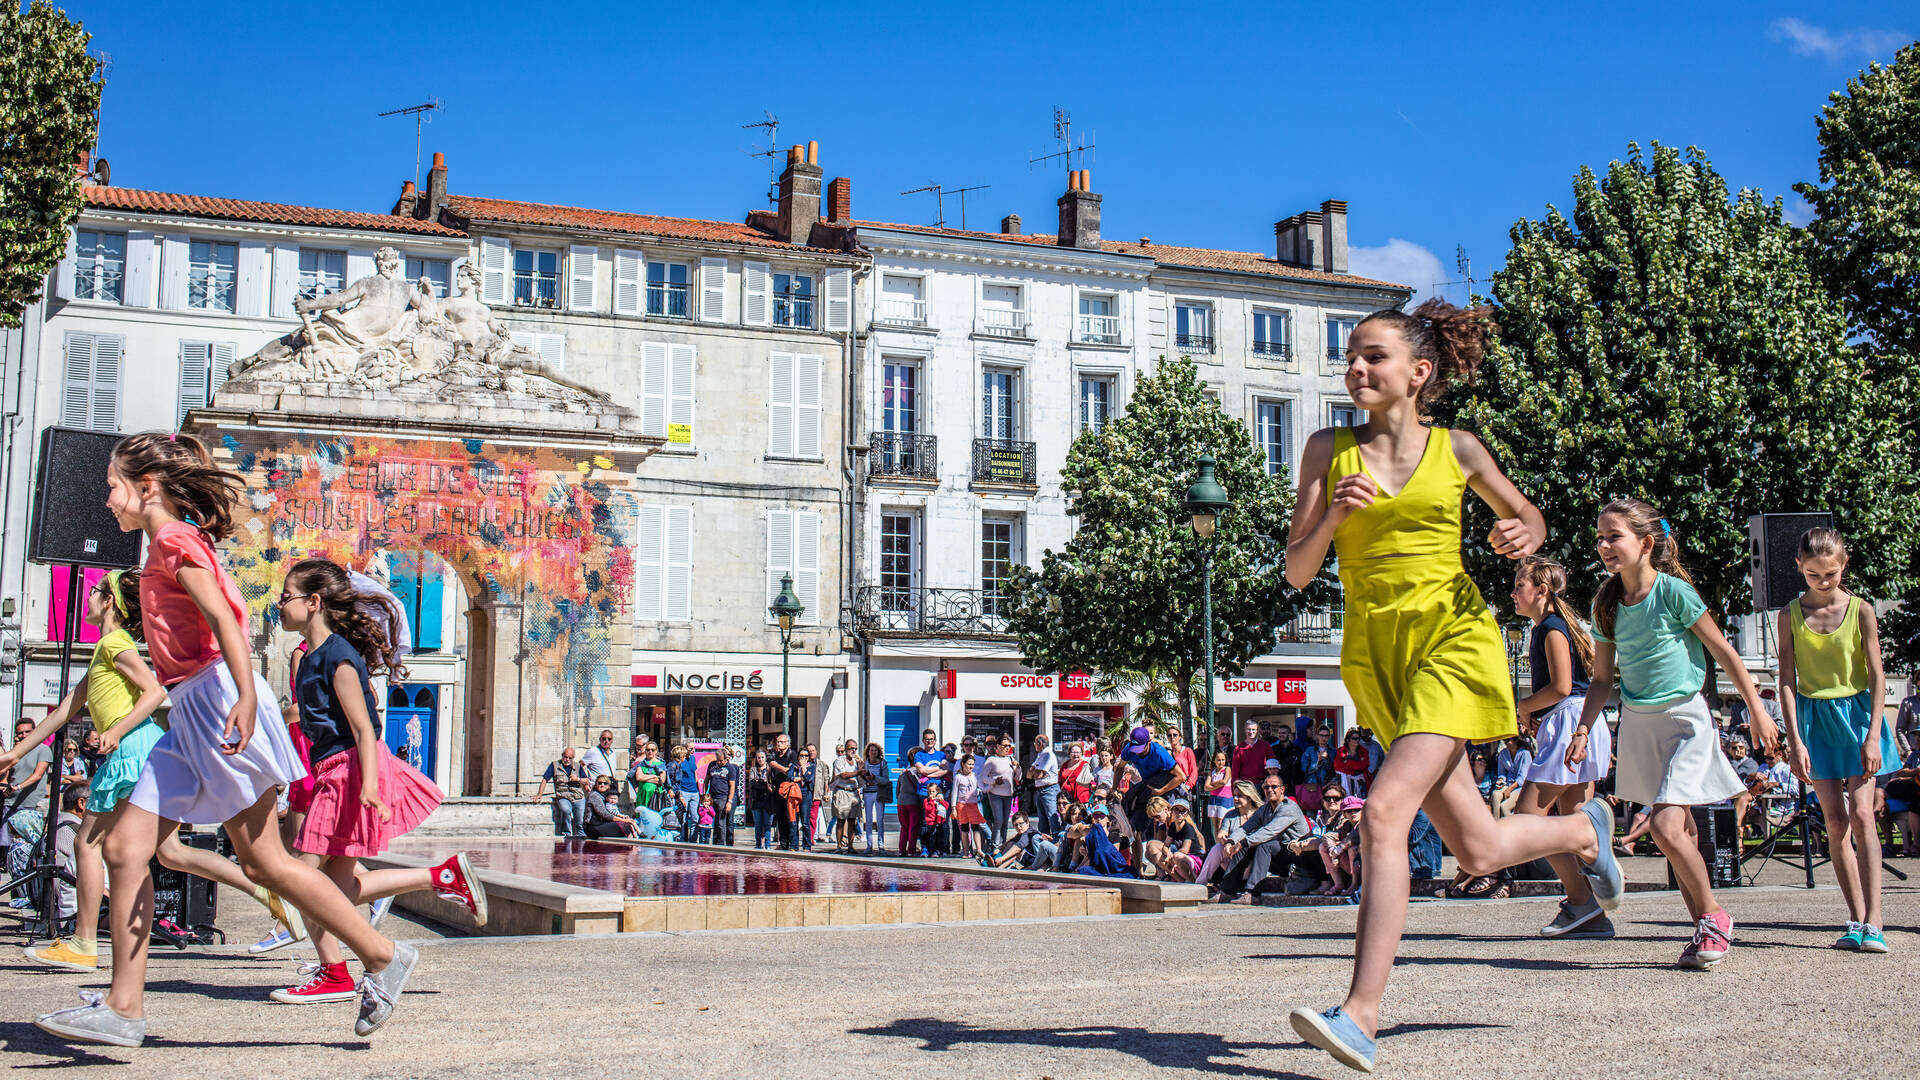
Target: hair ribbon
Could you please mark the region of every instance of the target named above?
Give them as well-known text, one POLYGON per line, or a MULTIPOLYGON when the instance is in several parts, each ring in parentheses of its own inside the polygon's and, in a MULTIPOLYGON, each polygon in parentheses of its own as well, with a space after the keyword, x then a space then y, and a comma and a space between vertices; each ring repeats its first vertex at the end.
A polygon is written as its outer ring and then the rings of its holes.
POLYGON ((1671 529, 1667 519, 1663 518, 1659 519, 1663 535, 1669 538, 1671 537, 1671 529))

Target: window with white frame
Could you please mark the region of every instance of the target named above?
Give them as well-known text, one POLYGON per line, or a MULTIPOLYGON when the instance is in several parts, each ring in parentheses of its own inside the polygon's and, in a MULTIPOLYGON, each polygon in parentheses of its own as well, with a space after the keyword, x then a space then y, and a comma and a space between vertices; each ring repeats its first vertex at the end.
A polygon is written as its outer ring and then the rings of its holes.
POLYGON ((75 236, 74 282, 72 295, 75 299, 94 300, 118 303, 123 301, 123 282, 126 252, 126 234, 77 229, 75 236))
POLYGON ((1023 519, 1016 515, 984 515, 982 519, 980 569, 982 597, 982 614, 1003 617, 1010 612, 1010 588, 1014 567, 1023 561, 1023 519))
POLYGON ((68 331, 65 335, 60 425, 104 432, 117 432, 120 427, 121 384, 125 343, 123 336, 68 331))
MULTIPOLYGON (((345 251, 301 248, 299 252, 299 270, 296 297, 310 300, 342 291, 346 283, 346 255, 345 251)), ((415 280, 409 275, 409 281, 415 280)))
POLYGON ((1008 441, 1021 438, 1021 426, 1019 414, 1021 372, 1014 368, 989 366, 982 370, 982 415, 981 438, 1008 441))
POLYGON ((1114 406, 1114 379, 1112 375, 1102 374, 1082 374, 1079 378, 1078 394, 1079 410, 1079 429, 1081 433, 1102 430, 1112 418, 1114 406))
MULTIPOLYGON (((770 510, 767 517, 768 540, 767 547, 766 604, 769 608, 780 594, 782 575, 792 575, 794 594, 805 609, 795 622, 807 625, 817 625, 821 622, 820 602, 820 528, 822 517, 818 512, 791 510, 770 510)), ((773 623, 774 617, 769 613, 766 620, 773 623)))
POLYGON ((814 280, 810 275, 774 273, 772 277, 773 325, 797 328, 812 328, 814 324, 814 280))
POLYGON ((1291 353, 1291 343, 1288 313, 1282 310, 1256 308, 1253 313, 1252 324, 1252 353, 1278 357, 1288 357, 1291 353))
POLYGON ((819 355, 773 352, 769 358, 769 440, 767 453, 769 457, 815 460, 821 458, 822 408, 824 363, 819 355))
POLYGON ((1076 329, 1076 339, 1082 342, 1098 344, 1121 344, 1120 321, 1116 313, 1118 298, 1109 294, 1083 293, 1078 298, 1078 317, 1076 329))
POLYGON ((1018 285, 986 283, 982 285, 980 331, 986 334, 1009 337, 1025 337, 1027 332, 1027 318, 1022 287, 1018 285))
POLYGON ((1355 427, 1364 420, 1360 410, 1350 402, 1329 403, 1328 410, 1328 425, 1334 427, 1355 427))
POLYGON ((639 507, 634 557, 634 586, 635 616, 638 621, 663 622, 686 622, 691 620, 691 506, 645 504, 639 507))
POLYGON ((512 253, 512 301, 515 305, 549 308, 557 307, 560 276, 560 253, 556 251, 514 249, 512 253))
POLYGON ((911 511, 883 511, 881 518, 878 582, 880 589, 880 610, 888 612, 912 612, 916 611, 918 515, 911 511))
POLYGON ((192 309, 233 312, 235 308, 236 244, 207 241, 190 241, 189 249, 187 306, 192 309))
POLYGON ((183 427, 187 413, 192 409, 205 407, 211 403, 213 395, 227 380, 227 374, 235 358, 235 345, 229 342, 183 341, 179 344, 180 375, 179 380, 179 399, 175 427, 183 427))
POLYGON ((1330 317, 1326 319, 1327 359, 1329 363, 1345 364, 1349 337, 1358 324, 1358 319, 1346 317, 1330 317))
POLYGON ((1175 304, 1175 347, 1192 352, 1213 352, 1215 345, 1213 330, 1213 311, 1211 305, 1197 302, 1186 301, 1175 304))
POLYGON ((881 392, 881 431, 893 433, 918 433, 919 427, 920 403, 918 389, 919 363, 911 358, 886 357, 884 362, 881 392))
POLYGON ((641 381, 641 408, 642 434, 666 438, 670 446, 691 446, 694 440, 696 347, 691 344, 644 342, 642 346, 641 381))
POLYGON ((1257 400, 1255 407, 1255 441, 1262 451, 1265 461, 1267 473, 1271 476, 1278 476, 1289 468, 1292 440, 1292 404, 1289 400, 1257 400))
POLYGON ((648 261, 647 266, 647 314, 656 317, 684 319, 691 317, 691 266, 686 263, 659 261, 648 261))
POLYGON ((880 301, 879 320, 885 323, 903 326, 924 326, 927 322, 927 313, 924 280, 920 277, 889 273, 884 276, 880 301))
POLYGON ((430 283, 431 295, 437 299, 445 299, 451 292, 451 260, 408 256, 405 261, 405 273, 408 283, 418 283, 423 277, 430 283))

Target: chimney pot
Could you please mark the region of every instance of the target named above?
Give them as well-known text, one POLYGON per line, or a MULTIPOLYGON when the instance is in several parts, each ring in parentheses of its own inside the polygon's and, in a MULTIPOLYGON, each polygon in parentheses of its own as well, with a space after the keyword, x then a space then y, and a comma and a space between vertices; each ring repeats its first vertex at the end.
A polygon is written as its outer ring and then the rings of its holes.
POLYGON ((1091 178, 1090 170, 1081 170, 1080 175, 1081 181, 1080 190, 1091 192, 1091 178))
POLYGON ((1022 220, 1018 214, 1010 214, 1002 218, 1000 232, 1004 235, 1022 235, 1022 220))
POLYGON ((796 143, 789 152, 789 164, 779 179, 776 227, 782 240, 798 245, 809 245, 813 228, 821 221, 822 199, 822 171, 818 165, 805 161, 806 147, 796 143))
POLYGON ((432 168, 445 168, 446 166, 444 153, 436 151, 433 155, 432 164, 432 168))
POLYGON ((815 140, 809 140, 806 145, 806 162, 809 164, 818 164, 818 142, 815 140))
POLYGON ((1140 237, 1138 241, 1141 247, 1149 246, 1151 242, 1150 238, 1145 236, 1140 237))
POLYGON ((1082 170, 1070 173, 1070 188, 1056 201, 1059 213, 1057 243, 1061 247, 1098 250, 1100 246, 1100 212, 1101 196, 1085 189, 1086 172, 1082 170))

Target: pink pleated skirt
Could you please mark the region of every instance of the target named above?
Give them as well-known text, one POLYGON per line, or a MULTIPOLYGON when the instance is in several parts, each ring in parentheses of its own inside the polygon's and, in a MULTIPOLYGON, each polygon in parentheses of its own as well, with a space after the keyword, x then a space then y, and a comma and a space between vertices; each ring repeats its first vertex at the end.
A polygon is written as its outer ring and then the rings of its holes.
POLYGON ((363 805, 360 799, 361 773, 358 751, 350 750, 329 756, 314 767, 312 801, 296 845, 301 851, 322 856, 366 857, 385 853, 392 840, 416 828, 444 800, 444 794, 429 778, 393 755, 383 743, 376 752, 380 773, 378 784, 380 798, 390 812, 389 820, 382 821, 376 808, 363 805))

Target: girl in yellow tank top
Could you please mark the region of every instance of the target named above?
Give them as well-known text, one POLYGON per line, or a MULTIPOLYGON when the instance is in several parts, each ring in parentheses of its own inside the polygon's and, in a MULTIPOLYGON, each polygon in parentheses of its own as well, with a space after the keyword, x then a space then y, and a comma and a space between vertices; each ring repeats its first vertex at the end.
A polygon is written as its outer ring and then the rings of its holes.
POLYGON ((1808 590, 1779 613, 1781 701, 1790 765, 1796 777, 1814 787, 1825 814, 1833 866, 1849 913, 1846 930, 1833 946, 1846 951, 1888 952, 1881 928, 1881 851, 1874 813, 1876 776, 1896 770, 1901 763, 1890 726, 1883 714, 1885 676, 1880 657, 1878 624, 1872 607, 1841 587, 1849 553, 1842 537, 1831 529, 1815 528, 1802 535, 1796 560, 1808 590))
POLYGON ((1326 1011, 1295 1009, 1290 1020, 1299 1035, 1351 1067, 1372 1070, 1381 999, 1404 926, 1409 890, 1408 834, 1422 808, 1466 872, 1476 876, 1562 852, 1577 856, 1600 908, 1615 908, 1623 886, 1611 849, 1613 817, 1603 800, 1589 801, 1575 815, 1493 817, 1466 764, 1466 745, 1512 735, 1518 725, 1504 647, 1496 620, 1462 565, 1462 498, 1471 488, 1500 518, 1488 538, 1496 552, 1517 560, 1538 550, 1547 532, 1541 514, 1512 484, 1473 434, 1422 425, 1420 417, 1451 383, 1472 379, 1485 352, 1489 311, 1429 300, 1410 314, 1383 310, 1362 321, 1349 337, 1346 388, 1369 419, 1360 427, 1319 430, 1306 443, 1286 561, 1286 576, 1297 589, 1312 580, 1333 548, 1345 594, 1341 666, 1360 724, 1374 731, 1388 751, 1364 807, 1362 850, 1367 882, 1361 894, 1354 974, 1344 1003, 1326 1011))

